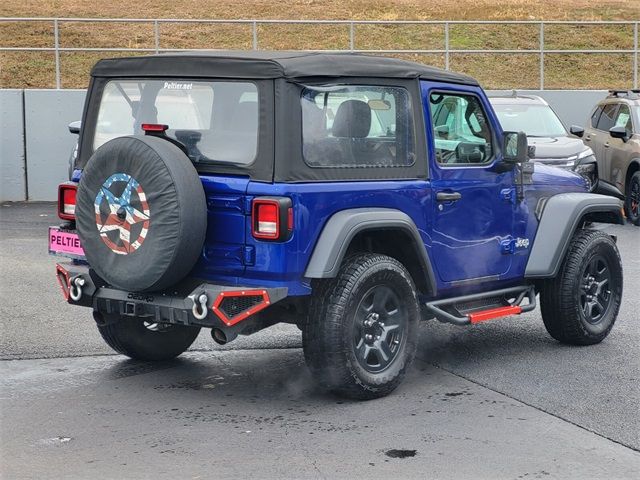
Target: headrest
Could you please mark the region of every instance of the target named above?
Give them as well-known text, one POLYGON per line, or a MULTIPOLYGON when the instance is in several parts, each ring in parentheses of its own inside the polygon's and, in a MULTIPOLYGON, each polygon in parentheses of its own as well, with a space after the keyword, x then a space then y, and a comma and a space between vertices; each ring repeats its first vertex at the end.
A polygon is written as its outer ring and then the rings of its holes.
POLYGON ((366 102, 359 100, 345 100, 339 107, 336 113, 332 127, 332 133, 333 137, 363 138, 368 136, 371 126, 371 109, 366 102))

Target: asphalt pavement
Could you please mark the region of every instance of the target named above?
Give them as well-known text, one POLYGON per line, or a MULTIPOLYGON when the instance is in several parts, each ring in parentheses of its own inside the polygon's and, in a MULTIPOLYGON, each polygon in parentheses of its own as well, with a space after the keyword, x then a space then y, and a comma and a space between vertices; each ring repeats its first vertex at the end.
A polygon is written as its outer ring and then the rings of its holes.
POLYGON ((220 347, 203 331, 190 352, 172 362, 157 364, 134 362, 113 354, 102 342, 88 310, 64 304, 54 276, 55 259, 46 253, 47 226, 58 222, 52 204, 8 204, 0 206, 0 357, 8 361, 0 362, 0 471, 2 478, 207 478, 389 478, 639 478, 640 465, 640 229, 629 225, 601 227, 617 236, 625 272, 623 303, 616 326, 604 343, 589 347, 563 347, 547 335, 538 312, 463 328, 428 322, 422 324, 418 358, 407 379, 391 397, 369 402, 348 402, 316 389, 304 364, 297 327, 280 325, 220 347))

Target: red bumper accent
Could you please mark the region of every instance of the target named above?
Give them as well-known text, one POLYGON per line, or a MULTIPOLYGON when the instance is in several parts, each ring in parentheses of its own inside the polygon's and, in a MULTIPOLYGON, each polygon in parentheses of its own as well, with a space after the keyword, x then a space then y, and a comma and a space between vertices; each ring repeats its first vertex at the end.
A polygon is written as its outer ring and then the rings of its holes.
POLYGON ((69 301, 70 287, 70 277, 69 272, 65 269, 59 264, 56 264, 56 277, 59 284, 62 290, 65 301, 69 301))
POLYGON ((229 291, 221 292, 216 299, 211 308, 214 313, 228 326, 232 326, 254 314, 268 307, 271 303, 267 290, 242 290, 240 291, 229 291), (221 303, 227 298, 240 297, 245 297, 248 296, 259 296, 263 299, 257 304, 248 309, 241 312, 230 318, 228 317, 220 307, 221 303))
POLYGON ((520 314, 522 310, 520 306, 506 306, 492 309, 469 314, 468 316, 472 324, 474 324, 493 319, 506 316, 520 314))

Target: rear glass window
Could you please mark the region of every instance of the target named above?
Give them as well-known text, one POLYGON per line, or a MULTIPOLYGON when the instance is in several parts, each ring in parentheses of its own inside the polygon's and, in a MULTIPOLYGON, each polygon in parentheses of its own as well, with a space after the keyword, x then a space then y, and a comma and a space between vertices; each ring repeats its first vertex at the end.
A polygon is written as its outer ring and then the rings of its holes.
POLYGON ((631 116, 629 108, 627 105, 621 104, 617 116, 615 123, 615 127, 623 127, 627 131, 630 136, 632 132, 631 116))
POLYGON ((615 116, 618 106, 617 104, 608 104, 604 106, 601 115, 598 122, 597 127, 600 130, 607 131, 615 125, 615 116))
POLYGON ((499 119, 500 123, 505 131, 519 132, 522 131, 531 137, 551 137, 566 136, 567 133, 562 123, 551 108, 547 105, 534 105, 522 103, 505 104, 497 103, 492 106, 499 119))
POLYGON ((303 90, 301 101, 302 114, 303 153, 305 162, 312 167, 331 167, 338 168, 411 166, 415 161, 414 123, 410 97, 406 89, 400 87, 340 85, 327 87, 308 87, 303 90))
POLYGON ((226 162, 245 165, 253 162, 257 152, 259 108, 257 86, 248 82, 205 82, 152 80, 140 81, 109 81, 104 89, 100 104, 93 145, 94 150, 115 137, 144 133, 141 128, 142 123, 163 124, 168 125, 167 135, 183 144, 191 160, 196 163, 226 162))
POLYGON ((602 112, 603 107, 602 106, 598 106, 593 113, 591 117, 591 125, 593 128, 597 128, 599 118, 602 112))

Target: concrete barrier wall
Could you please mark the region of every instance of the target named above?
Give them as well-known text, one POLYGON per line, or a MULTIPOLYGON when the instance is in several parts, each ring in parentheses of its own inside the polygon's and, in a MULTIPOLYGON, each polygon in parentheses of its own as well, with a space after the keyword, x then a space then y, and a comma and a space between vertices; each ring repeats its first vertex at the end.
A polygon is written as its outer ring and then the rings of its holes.
POLYGON ((23 90, 0 90, 0 200, 7 201, 25 200, 26 196, 26 179, 24 149, 23 122, 23 90))
POLYGON ((68 179, 68 162, 70 154, 77 141, 77 136, 70 134, 67 127, 70 122, 81 119, 86 91, 82 90, 0 90, 0 201, 52 201, 57 199, 57 185, 68 179))
POLYGON ((86 92, 82 90, 24 90, 25 131, 27 167, 27 187, 29 200, 55 200, 57 196, 57 190, 58 184, 68 179, 68 165, 70 154, 79 137, 68 132, 68 123, 81 119, 86 92))
MULTIPOLYGON (((56 201, 58 184, 67 179, 69 155, 78 137, 67 131, 67 124, 81 118, 85 94, 85 90, 0 90, 0 201, 12 201, 31 200, 56 201)), ((574 124, 584 126, 591 109, 598 101, 607 95, 606 91, 531 91, 518 92, 540 95, 547 100, 567 126, 574 124)), ((489 94, 510 94, 510 91, 488 91, 489 94)))

